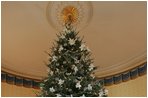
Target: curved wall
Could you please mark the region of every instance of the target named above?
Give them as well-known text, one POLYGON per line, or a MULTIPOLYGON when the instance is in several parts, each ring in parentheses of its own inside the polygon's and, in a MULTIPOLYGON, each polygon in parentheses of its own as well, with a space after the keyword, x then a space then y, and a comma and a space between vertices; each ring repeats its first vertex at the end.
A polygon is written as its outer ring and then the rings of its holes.
POLYGON ((18 86, 6 83, 7 82, 2 82, 1 85, 1 96, 4 97, 32 97, 36 96, 34 92, 39 91, 39 89, 27 88, 22 86, 18 86))
POLYGON ((107 96, 112 97, 146 97, 147 95, 147 75, 143 75, 143 76, 137 78, 126 82, 123 82, 119 84, 109 86, 105 87, 109 90, 109 95, 107 96))
MULTIPOLYGON (((136 97, 134 96, 138 97, 140 96, 141 97, 146 97, 147 95, 147 75, 143 75, 143 76, 137 78, 126 82, 123 82, 119 84, 108 86, 105 87, 109 90, 109 95, 107 96, 112 97, 118 96, 123 97, 121 96, 136 97)), ((1 93, 2 97, 17 97, 15 96, 22 97, 30 97, 35 96, 34 90, 35 91, 39 91, 39 89, 28 88, 22 87, 24 86, 19 86, 8 84, 4 82, 0 83, 2 84, 1 87, 1 93)))

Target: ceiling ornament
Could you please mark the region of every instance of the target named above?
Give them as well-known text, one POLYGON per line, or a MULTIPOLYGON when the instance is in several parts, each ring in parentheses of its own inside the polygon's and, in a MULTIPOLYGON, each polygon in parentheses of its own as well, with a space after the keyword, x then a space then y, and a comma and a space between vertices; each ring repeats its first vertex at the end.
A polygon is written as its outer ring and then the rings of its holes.
POLYGON ((74 28, 75 27, 78 31, 79 29, 79 31, 83 29, 89 24, 91 19, 92 19, 93 8, 91 2, 75 1, 64 1, 56 2, 52 1, 54 2, 49 2, 47 8, 46 12, 47 16, 47 19, 50 25, 55 29, 59 31, 61 31, 65 25, 69 20, 70 17, 71 21, 71 26, 72 24, 74 28))

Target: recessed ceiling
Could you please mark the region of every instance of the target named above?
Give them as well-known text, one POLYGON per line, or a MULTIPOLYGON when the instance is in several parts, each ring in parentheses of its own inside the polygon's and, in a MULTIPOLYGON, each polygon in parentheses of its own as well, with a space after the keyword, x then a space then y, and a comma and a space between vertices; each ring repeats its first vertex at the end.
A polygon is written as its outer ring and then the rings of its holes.
MULTIPOLYGON (((142 2, 133 2, 135 1, 129 2, 106 2, 96 1, 92 2, 93 6, 93 15, 92 20, 87 27, 80 32, 78 36, 84 36, 84 40, 86 44, 91 50, 92 54, 92 58, 94 58, 94 65, 99 67, 96 71, 96 76, 102 77, 114 74, 125 71, 134 67, 146 61, 146 49, 147 51, 146 42, 147 38, 146 33, 147 28, 146 25, 146 17, 147 19, 146 12, 146 1, 142 2)), ((47 68, 43 61, 48 62, 48 55, 44 51, 50 51, 50 49, 53 45, 54 40, 57 39, 56 35, 57 31, 48 23, 46 16, 46 8, 49 2, 22 2, 24 1, 16 2, 8 1, 3 1, 1 8, 2 8, 1 13, 1 20, 2 36, 1 34, 2 42, 2 70, 5 70, 25 76, 37 79, 41 79, 42 77, 46 76, 47 72, 47 68)))

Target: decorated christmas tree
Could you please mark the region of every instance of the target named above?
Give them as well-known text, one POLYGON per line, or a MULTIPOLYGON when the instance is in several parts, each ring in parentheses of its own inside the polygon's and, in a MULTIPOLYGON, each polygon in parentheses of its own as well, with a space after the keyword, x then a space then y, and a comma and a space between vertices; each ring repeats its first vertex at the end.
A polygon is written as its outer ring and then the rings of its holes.
POLYGON ((97 78, 93 75, 96 68, 93 64, 93 59, 91 59, 90 54, 91 56, 90 50, 84 43, 83 41, 84 40, 79 37, 78 36, 78 32, 74 29, 73 28, 71 24, 71 22, 70 18, 67 24, 66 22, 65 29, 56 36, 58 36, 58 40, 56 40, 56 44, 52 47, 51 54, 49 54, 50 57, 49 62, 51 63, 47 64, 48 68, 49 68, 48 77, 44 79, 40 85, 41 91, 38 95, 38 96, 59 97, 63 97, 74 96, 72 97, 87 96, 91 97, 100 96, 107 96, 107 90, 103 87, 103 83, 102 82, 97 80, 97 78))

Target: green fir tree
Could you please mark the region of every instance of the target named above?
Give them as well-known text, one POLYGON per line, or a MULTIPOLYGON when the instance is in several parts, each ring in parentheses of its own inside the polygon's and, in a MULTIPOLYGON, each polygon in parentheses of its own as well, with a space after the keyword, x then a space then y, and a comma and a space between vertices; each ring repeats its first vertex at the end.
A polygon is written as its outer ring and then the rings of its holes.
POLYGON ((58 35, 58 40, 56 41, 56 45, 54 45, 52 49, 51 54, 49 54, 50 57, 49 62, 51 62, 47 65, 49 68, 48 77, 43 80, 40 84, 41 92, 36 96, 51 97, 77 97, 84 96, 88 97, 107 96, 107 91, 103 86, 103 84, 100 80, 99 82, 93 74, 95 73, 93 71, 97 68, 93 65, 93 61, 90 57, 91 54, 89 48, 85 46, 85 45, 81 38, 79 37, 78 36, 78 32, 75 31, 70 24, 68 24, 64 27, 66 28, 58 35))

